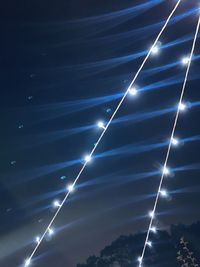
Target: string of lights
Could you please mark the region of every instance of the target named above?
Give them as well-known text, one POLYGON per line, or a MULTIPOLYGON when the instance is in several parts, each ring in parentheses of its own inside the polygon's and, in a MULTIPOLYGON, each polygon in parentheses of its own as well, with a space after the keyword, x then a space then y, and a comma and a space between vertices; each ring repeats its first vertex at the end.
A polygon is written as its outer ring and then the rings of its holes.
POLYGON ((178 0, 168 17, 156 38, 153 44, 148 51, 148 52, 131 82, 124 94, 113 113, 106 125, 103 121, 101 121, 97 122, 97 126, 103 130, 99 138, 95 144, 92 150, 89 154, 84 157, 84 163, 73 183, 68 185, 67 188, 67 192, 62 202, 56 201, 53 204, 56 209, 57 207, 57 209, 53 217, 42 235, 35 238, 36 245, 30 256, 26 259, 24 263, 24 267, 27 267, 31 265, 33 256, 34 256, 39 247, 46 235, 52 236, 54 234, 54 230, 52 229, 52 225, 69 196, 73 191, 77 182, 82 174, 86 167, 92 159, 92 155, 93 155, 96 149, 106 132, 108 128, 112 122, 115 116, 122 105, 124 101, 128 94, 135 96, 139 93, 135 86, 133 86, 136 80, 150 56, 158 53, 160 48, 160 44, 159 39, 169 23, 170 20, 174 14, 182 0, 178 0))
POLYGON ((160 196, 163 197, 167 197, 168 194, 166 190, 162 188, 164 180, 165 177, 170 174, 170 170, 167 165, 168 165, 168 162, 172 146, 177 146, 179 142, 179 140, 175 137, 175 133, 180 113, 180 112, 184 111, 187 107, 185 103, 184 105, 183 99, 188 79, 188 77, 195 48, 199 30, 200 26, 200 14, 199 16, 198 22, 197 24, 195 33, 191 50, 190 55, 191 56, 183 58, 182 63, 183 65, 187 65, 186 71, 180 96, 174 121, 171 134, 170 140, 168 146, 167 151, 162 170, 160 181, 157 192, 153 208, 149 213, 150 220, 145 240, 141 256, 138 258, 139 266, 140 267, 142 267, 142 265, 145 253, 147 247, 152 247, 152 243, 149 239, 150 234, 151 232, 155 234, 157 230, 153 223, 154 223, 155 215, 158 204, 158 203, 160 196))

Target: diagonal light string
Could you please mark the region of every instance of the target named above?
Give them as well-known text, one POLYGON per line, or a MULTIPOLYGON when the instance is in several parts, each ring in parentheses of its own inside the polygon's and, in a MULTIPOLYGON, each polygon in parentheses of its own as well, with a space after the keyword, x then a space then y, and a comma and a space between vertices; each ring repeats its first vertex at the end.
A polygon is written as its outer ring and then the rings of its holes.
MULTIPOLYGON (((89 155, 91 157, 95 151, 100 142, 114 118, 124 101, 130 90, 143 68, 145 64, 152 52, 153 47, 154 48, 158 41, 168 24, 171 18, 175 12, 182 0, 178 0, 175 6, 166 20, 162 28, 159 33, 154 42, 140 66, 133 79, 125 92, 123 96, 112 115, 107 124, 103 130, 99 138, 94 147, 89 155)), ((30 262, 39 247, 43 240, 56 218, 63 206, 70 194, 70 191, 68 191, 63 200, 59 206, 53 217, 48 225, 40 239, 36 245, 29 258, 28 257, 28 262, 30 262)), ((75 179, 72 185, 74 187, 83 172, 86 167, 89 161, 85 161, 84 165, 83 165, 75 179)))
MULTIPOLYGON (((186 87, 189 73, 192 59, 194 52, 195 47, 197 39, 200 26, 200 15, 199 17, 196 29, 190 54, 187 67, 185 76, 181 92, 178 106, 174 122, 171 134, 171 136, 166 155, 163 167, 162 175, 161 176, 160 181, 153 208, 152 213, 154 215, 158 204, 159 197, 164 179, 165 175, 165 171, 164 171, 167 166, 168 160, 169 158, 172 145, 172 141, 174 137, 174 135, 179 117, 180 111, 180 105, 182 102, 186 87)), ((148 228, 142 253, 141 257, 139 258, 140 260, 139 267, 142 267, 142 263, 148 242, 151 229, 153 224, 154 216, 151 216, 150 222, 148 228)))

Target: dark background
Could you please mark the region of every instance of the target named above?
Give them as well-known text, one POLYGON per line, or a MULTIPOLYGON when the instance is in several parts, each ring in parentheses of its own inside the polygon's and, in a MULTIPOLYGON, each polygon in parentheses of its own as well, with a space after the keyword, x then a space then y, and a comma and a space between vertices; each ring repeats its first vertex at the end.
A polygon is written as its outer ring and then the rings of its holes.
MULTIPOLYGON (((98 119, 108 120, 117 104, 121 95, 129 84, 143 57, 158 33, 176 1, 121 1, 117 0, 103 1, 74 0, 60 1, 30 1, 1 3, 0 13, 1 27, 1 50, 0 70, 1 100, 0 221, 0 265, 4 267, 20 266, 33 249, 35 236, 42 233, 53 215, 51 204, 54 199, 63 199, 66 185, 73 180, 81 166, 82 157, 91 150, 101 131, 95 124, 98 119), (141 51, 143 56, 137 56, 141 51)), ((134 233, 146 230, 149 220, 146 215, 152 207, 160 176, 160 169, 163 163, 174 117, 175 107, 178 100, 185 71, 185 67, 181 65, 180 59, 189 53, 198 17, 198 1, 184 1, 175 14, 180 19, 168 27, 161 39, 163 46, 159 56, 151 57, 137 81, 137 85, 140 92, 136 99, 128 97, 98 148, 96 156, 81 177, 76 189, 59 215, 54 226, 56 234, 52 240, 43 242, 36 255, 34 266, 51 267, 75 266, 94 253, 98 254, 100 249, 122 234, 134 233), (168 108, 173 108, 168 112, 161 112, 168 108)), ((199 68, 198 64, 199 40, 195 51, 196 60, 192 62, 190 75, 185 97, 189 109, 181 115, 178 124, 176 135, 182 139, 180 146, 172 150, 169 162, 173 174, 165 180, 164 187, 169 189, 170 197, 159 202, 157 221, 160 228, 166 229, 173 223, 181 222, 187 224, 199 220, 199 167, 200 130, 199 121, 199 68)))

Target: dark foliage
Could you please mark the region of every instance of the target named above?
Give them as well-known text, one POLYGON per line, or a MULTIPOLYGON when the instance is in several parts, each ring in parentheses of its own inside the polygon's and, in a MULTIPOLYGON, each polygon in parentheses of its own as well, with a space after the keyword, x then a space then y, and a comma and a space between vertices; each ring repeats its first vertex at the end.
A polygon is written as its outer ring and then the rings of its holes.
MULTIPOLYGON (((172 225, 169 232, 167 231, 159 231, 155 234, 151 236, 151 240, 153 244, 153 248, 147 248, 144 265, 150 267, 162 266, 163 267, 175 267, 182 266, 177 259, 177 253, 180 253, 180 240, 184 237, 187 241, 197 260, 197 264, 199 264, 200 254, 200 222, 187 226, 182 224, 176 225, 172 225)), ((113 241, 111 245, 107 246, 101 251, 99 256, 90 256, 87 260, 85 264, 78 264, 77 267, 127 267, 136 266, 136 261, 141 252, 145 237, 145 233, 138 233, 138 234, 126 236, 120 236, 117 240, 113 241)))

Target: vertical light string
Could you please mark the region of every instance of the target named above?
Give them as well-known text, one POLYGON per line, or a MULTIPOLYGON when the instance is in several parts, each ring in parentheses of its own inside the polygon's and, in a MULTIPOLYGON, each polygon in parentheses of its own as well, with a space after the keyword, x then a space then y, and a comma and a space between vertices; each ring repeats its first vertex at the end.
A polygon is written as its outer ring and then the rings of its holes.
POLYGON ((171 148, 173 144, 175 139, 174 136, 180 112, 182 108, 182 103, 187 83, 190 68, 193 55, 198 35, 200 24, 200 14, 199 17, 195 33, 191 50, 190 55, 188 59, 188 62, 186 71, 180 96, 176 114, 172 129, 171 135, 165 159, 158 189, 156 196, 156 198, 154 204, 153 209, 151 212, 150 217, 151 217, 146 236, 144 246, 143 248, 141 257, 139 257, 139 267, 142 267, 142 264, 145 252, 148 245, 150 232, 155 227, 151 227, 153 226, 154 217, 158 203, 159 197, 162 191, 162 186, 164 179, 166 173, 168 160, 170 155, 171 148))

